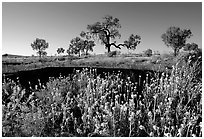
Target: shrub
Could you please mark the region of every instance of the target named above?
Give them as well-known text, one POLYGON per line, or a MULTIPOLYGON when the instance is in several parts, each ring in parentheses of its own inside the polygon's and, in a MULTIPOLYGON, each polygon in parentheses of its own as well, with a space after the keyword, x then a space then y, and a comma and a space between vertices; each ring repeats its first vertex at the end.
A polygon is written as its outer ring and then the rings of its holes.
POLYGON ((117 51, 112 51, 107 54, 108 57, 112 57, 117 55, 117 51))
POLYGON ((151 49, 147 49, 144 53, 145 55, 149 57, 152 56, 152 50, 151 49))
POLYGON ((65 57, 60 57, 56 59, 59 61, 65 61, 65 57))

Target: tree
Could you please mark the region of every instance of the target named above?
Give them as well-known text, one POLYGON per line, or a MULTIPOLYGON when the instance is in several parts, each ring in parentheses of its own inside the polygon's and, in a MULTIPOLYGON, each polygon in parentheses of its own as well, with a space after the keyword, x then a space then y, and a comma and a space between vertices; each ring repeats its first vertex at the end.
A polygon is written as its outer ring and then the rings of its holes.
POLYGON ((124 43, 127 48, 128 49, 135 50, 138 44, 140 44, 141 40, 141 37, 138 35, 131 34, 128 40, 124 41, 124 43))
POLYGON ((69 56, 73 53, 72 52, 70 45, 69 47, 66 52, 67 52, 69 56))
POLYGON ((169 27, 166 32, 167 33, 162 34, 162 39, 164 42, 168 47, 170 46, 174 51, 174 55, 177 56, 177 53, 178 55, 180 49, 184 47, 186 42, 186 39, 191 37, 192 35, 192 33, 190 29, 181 29, 178 27, 169 27))
POLYGON ((64 53, 65 49, 63 48, 58 48, 57 51, 58 54, 64 53))
POLYGON ((48 53, 44 50, 48 48, 49 44, 43 39, 36 38, 36 39, 32 44, 31 42, 31 46, 33 50, 37 51, 37 55, 38 54, 40 58, 48 53))
POLYGON ((193 51, 197 51, 198 49, 198 45, 195 43, 187 43, 183 48, 184 51, 190 51, 188 52, 193 51))
POLYGON ((152 56, 152 50, 151 49, 147 49, 144 53, 145 55, 149 57, 152 56))
POLYGON ((86 52, 85 53, 86 56, 88 53, 88 51, 92 51, 93 53, 93 48, 95 45, 94 41, 92 39, 91 41, 91 36, 89 32, 85 32, 83 30, 80 34, 81 37, 86 39, 82 41, 84 41, 83 44, 82 50, 83 49, 82 51, 86 52))
POLYGON ((47 52, 45 51, 44 51, 40 54, 43 56, 47 56, 47 52))
MULTIPOLYGON (((120 38, 121 36, 118 29, 122 27, 121 26, 118 18, 113 18, 112 16, 108 15, 104 17, 103 18, 104 22, 97 22, 91 25, 88 25, 87 28, 92 36, 101 42, 101 44, 104 44, 106 49, 107 49, 109 54, 111 46, 115 46, 116 48, 121 49, 120 46, 125 46, 127 47, 127 44, 120 44, 116 45, 116 42, 111 42, 111 40, 115 40, 116 38, 120 38)), ((132 46, 133 45, 128 45, 128 46, 132 46)), ((133 39, 135 38, 134 36, 133 39)), ((129 47, 131 48, 133 47, 129 47)))
POLYGON ((77 38, 73 38, 70 42, 69 48, 68 49, 68 53, 71 54, 78 54, 80 56, 82 50, 83 52, 84 42, 80 37, 75 37, 77 38))

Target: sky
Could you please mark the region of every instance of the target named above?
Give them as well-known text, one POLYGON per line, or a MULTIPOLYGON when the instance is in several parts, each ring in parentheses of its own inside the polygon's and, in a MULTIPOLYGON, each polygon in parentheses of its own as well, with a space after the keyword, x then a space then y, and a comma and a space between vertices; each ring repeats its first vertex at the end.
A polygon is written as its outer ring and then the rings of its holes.
MULTIPOLYGON (((49 56, 57 54, 57 48, 61 47, 67 50, 71 40, 79 35, 81 31, 87 31, 87 25, 92 24, 98 21, 103 21, 102 18, 106 15, 110 15, 118 19, 122 27, 119 30, 121 37, 120 39, 116 39, 117 43, 121 43, 125 40, 132 34, 136 34, 141 36, 141 42, 133 52, 140 53, 150 48, 154 51, 159 51, 160 53, 173 52, 173 50, 165 45, 160 36, 171 26, 175 26, 184 29, 190 29, 194 35, 186 41, 190 43, 192 42, 196 43, 200 47, 202 47, 202 2, 180 2, 182 3, 174 2, 165 2, 161 3, 157 2, 127 2, 129 3, 121 2, 97 2, 93 3, 89 2, 79 2, 75 3, 71 2, 9 2, 2 2, 2 54, 9 53, 7 54, 25 55, 27 56, 36 55, 36 51, 32 50, 31 43, 37 38, 45 39, 49 44, 49 48, 46 50, 49 56)), ((97 42, 93 53, 99 54, 107 51, 104 46, 97 42)), ((124 53, 129 52, 125 47, 120 50, 124 53)), ((118 50, 113 47, 110 50, 118 50)))

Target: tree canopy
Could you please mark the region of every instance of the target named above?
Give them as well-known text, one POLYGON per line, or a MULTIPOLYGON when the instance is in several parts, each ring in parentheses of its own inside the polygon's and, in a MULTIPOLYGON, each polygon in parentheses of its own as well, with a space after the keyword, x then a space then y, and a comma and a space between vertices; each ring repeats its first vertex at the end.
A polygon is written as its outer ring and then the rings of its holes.
POLYGON ((145 55, 149 57, 152 56, 152 50, 151 49, 147 49, 144 53, 145 55))
POLYGON ((57 51, 58 54, 64 53, 65 49, 63 48, 58 48, 57 51))
POLYGON ((88 52, 89 51, 93 51, 93 47, 95 46, 95 43, 92 39, 91 41, 91 36, 89 32, 85 32, 83 30, 80 34, 81 37, 85 39, 84 41, 83 39, 83 44, 84 44, 82 49, 83 53, 84 51, 87 56, 88 52))
POLYGON ((182 29, 178 27, 169 27, 165 33, 164 34, 163 33, 161 37, 164 42, 167 46, 172 48, 174 50, 174 54, 175 56, 180 52, 178 51, 186 45, 186 39, 191 37, 192 35, 192 33, 190 29, 182 29))
POLYGON ((31 46, 33 50, 37 51, 37 55, 38 54, 40 58, 44 55, 48 54, 47 53, 45 50, 48 48, 49 44, 43 39, 36 38, 36 39, 32 44, 31 42, 31 46))
POLYGON ((131 34, 129 38, 127 39, 129 40, 124 41, 125 46, 126 44, 127 49, 130 49, 135 50, 138 44, 140 44, 141 40, 141 37, 138 35, 131 34))
POLYGON ((184 51, 190 51, 188 52, 193 51, 199 50, 198 49, 198 45, 195 43, 187 43, 183 48, 184 51))
MULTIPOLYGON (((106 49, 107 49, 109 53, 110 51, 111 46, 113 46, 119 49, 121 49, 120 46, 125 46, 129 49, 130 48, 136 48, 135 46, 133 47, 133 45, 140 44, 138 43, 134 43, 138 41, 132 40, 129 44, 127 40, 125 43, 116 45, 116 40, 115 42, 114 40, 121 37, 121 33, 120 35, 118 28, 119 30, 121 27, 120 23, 118 18, 113 18, 113 17, 109 15, 105 15, 107 16, 103 17, 103 21, 101 22, 97 22, 93 24, 87 26, 88 31, 89 31, 93 38, 94 38, 100 41, 102 45, 103 44, 104 44, 106 49), (112 42, 113 40, 114 42, 112 42)), ((139 38, 141 39, 138 35, 134 35, 129 38, 133 39, 137 39, 139 38)))
POLYGON ((83 48, 84 42, 80 37, 77 37, 73 38, 70 42, 70 44, 68 50, 67 50, 69 54, 78 54, 80 56, 81 53, 79 52, 81 52, 83 48))

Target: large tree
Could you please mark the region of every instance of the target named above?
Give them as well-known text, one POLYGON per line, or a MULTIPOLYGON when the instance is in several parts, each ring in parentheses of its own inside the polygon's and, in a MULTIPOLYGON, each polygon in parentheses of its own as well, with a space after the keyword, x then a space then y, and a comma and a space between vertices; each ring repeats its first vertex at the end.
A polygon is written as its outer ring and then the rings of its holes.
POLYGON ((42 56, 47 54, 45 50, 46 49, 48 48, 49 44, 43 39, 36 38, 36 39, 32 44, 31 42, 31 46, 33 50, 37 51, 37 53, 41 59, 42 56))
MULTIPOLYGON (((116 42, 114 40, 121 37, 121 34, 120 34, 118 29, 122 27, 121 26, 118 18, 113 18, 112 16, 108 15, 104 17, 102 22, 97 22, 93 24, 87 26, 87 28, 92 36, 97 39, 102 43, 100 44, 104 44, 106 49, 107 49, 109 53, 110 51, 111 46, 113 46, 119 49, 121 49, 120 46, 126 46, 128 48, 134 48, 132 47, 129 46, 133 46, 127 43, 125 44, 126 43, 116 45, 116 42), (113 41, 115 42, 112 42, 113 41)), ((141 38, 137 40, 134 40, 132 41, 133 43, 135 45, 140 43, 134 43, 135 42, 141 39, 141 38)), ((135 38, 134 36, 133 38, 135 38)), ((137 47, 133 47, 135 48, 137 47)))
POLYGON ((167 33, 162 34, 162 39, 167 46, 172 48, 174 51, 174 55, 177 56, 177 53, 178 55, 180 49, 184 47, 186 44, 186 39, 191 37, 192 35, 192 33, 190 29, 182 29, 178 27, 169 27, 166 32, 167 33))

